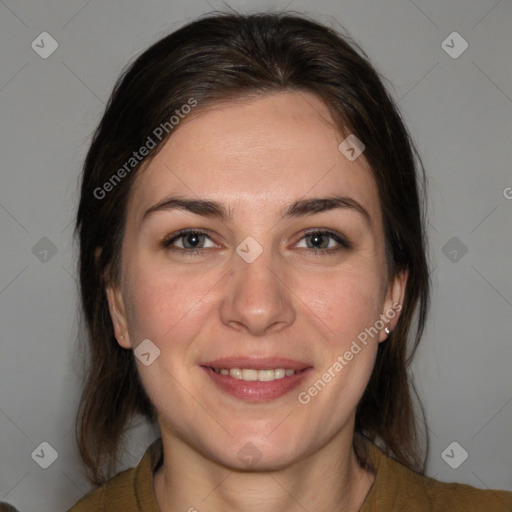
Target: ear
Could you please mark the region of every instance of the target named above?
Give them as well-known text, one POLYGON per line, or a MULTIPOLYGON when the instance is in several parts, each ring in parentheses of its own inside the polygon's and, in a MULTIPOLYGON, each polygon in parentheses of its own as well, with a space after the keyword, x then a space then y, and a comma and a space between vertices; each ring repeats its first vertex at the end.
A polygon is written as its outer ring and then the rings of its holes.
MULTIPOLYGON (((131 349, 131 343, 129 337, 127 325, 126 312, 122 295, 121 290, 110 282, 108 278, 108 268, 103 272, 102 283, 104 284, 111 318, 113 325, 115 336, 120 346, 127 349, 131 349)), ((95 251, 95 258, 97 264, 98 262, 102 251, 102 247, 97 247, 95 251)))
POLYGON ((106 291, 111 319, 113 324, 115 336, 120 346, 127 349, 131 349, 131 344, 128 332, 128 326, 126 316, 126 311, 121 291, 110 284, 106 286, 106 291))
POLYGON ((379 337, 379 342, 385 341, 390 336, 385 330, 386 327, 391 333, 396 326, 402 310, 406 287, 409 273, 408 270, 403 270, 398 272, 394 278, 390 281, 383 305, 383 309, 381 313, 381 318, 385 323, 384 327, 380 330, 379 337))

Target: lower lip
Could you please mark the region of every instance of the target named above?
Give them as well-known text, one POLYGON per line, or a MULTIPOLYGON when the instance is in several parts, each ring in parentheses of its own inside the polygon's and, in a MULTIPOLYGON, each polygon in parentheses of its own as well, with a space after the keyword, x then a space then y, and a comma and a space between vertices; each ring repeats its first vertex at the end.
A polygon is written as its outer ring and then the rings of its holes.
POLYGON ((282 378, 271 381, 248 381, 234 378, 228 375, 219 374, 208 367, 200 366, 213 381, 215 385, 223 391, 239 399, 249 402, 256 403, 267 402, 278 398, 290 392, 300 384, 313 368, 308 368, 291 376, 286 376, 282 378))

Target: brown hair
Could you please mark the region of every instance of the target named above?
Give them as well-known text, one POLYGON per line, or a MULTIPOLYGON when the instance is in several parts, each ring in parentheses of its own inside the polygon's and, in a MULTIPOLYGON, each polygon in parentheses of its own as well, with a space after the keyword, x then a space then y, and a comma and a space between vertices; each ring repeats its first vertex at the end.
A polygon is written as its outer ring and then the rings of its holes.
POLYGON ((170 127, 147 156, 114 183, 112 177, 133 155, 163 123, 192 98, 197 102, 197 111, 212 104, 281 91, 313 92, 326 103, 341 133, 354 133, 365 145, 364 155, 371 168, 378 187, 384 222, 387 260, 390 278, 404 268, 409 274, 401 316, 395 329, 384 344, 380 342, 375 366, 368 385, 356 411, 354 446, 362 467, 370 467, 360 436, 379 441, 385 451, 403 464, 422 473, 426 464, 420 460, 416 417, 411 398, 407 369, 422 335, 429 302, 429 283, 424 226, 424 204, 420 205, 420 188, 425 182, 423 165, 398 111, 365 53, 349 38, 298 13, 263 13, 248 15, 230 12, 210 14, 188 24, 157 42, 138 57, 118 79, 100 123, 96 130, 84 164, 75 231, 79 245, 79 281, 81 300, 87 331, 88 369, 78 414, 77 433, 79 450, 92 482, 99 484, 114 473, 121 440, 129 420, 140 414, 153 423, 155 412, 139 380, 132 351, 121 348, 115 339, 105 291, 106 283, 118 283, 127 198, 139 168, 150 161, 173 133, 170 127), (407 342, 416 311, 417 325, 407 357, 407 342), (418 160, 421 172, 416 172, 415 155, 418 160), (95 258, 97 247, 102 252, 95 258))

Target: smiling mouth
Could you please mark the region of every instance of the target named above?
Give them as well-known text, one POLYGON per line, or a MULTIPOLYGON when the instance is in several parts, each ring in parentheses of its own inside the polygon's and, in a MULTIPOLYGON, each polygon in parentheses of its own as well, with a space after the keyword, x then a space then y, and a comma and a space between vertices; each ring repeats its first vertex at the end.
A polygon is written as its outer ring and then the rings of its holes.
POLYGON ((218 368, 208 365, 199 366, 211 380, 217 389, 237 399, 250 403, 265 403, 285 396, 302 383, 313 369, 311 366, 300 369, 282 368, 283 367, 269 368, 218 368))
POLYGON ((313 366, 306 362, 279 356, 269 356, 265 357, 239 355, 204 361, 198 364, 218 390, 237 399, 253 403, 260 403, 272 401, 286 395, 302 383, 313 370, 313 366))

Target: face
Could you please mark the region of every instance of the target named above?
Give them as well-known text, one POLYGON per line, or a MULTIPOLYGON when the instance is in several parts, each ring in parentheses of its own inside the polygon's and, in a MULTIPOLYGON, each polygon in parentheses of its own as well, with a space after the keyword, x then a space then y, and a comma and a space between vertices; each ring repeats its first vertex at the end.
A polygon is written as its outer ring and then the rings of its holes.
POLYGON ((162 438, 179 440, 206 458, 236 468, 248 467, 243 455, 252 456, 254 467, 265 469, 282 467, 316 452, 333 439, 353 436, 355 410, 370 377, 379 343, 386 339, 385 327, 392 330, 398 319, 406 278, 402 273, 391 281, 387 278, 382 217, 376 185, 363 154, 352 162, 337 148, 344 138, 335 127, 325 105, 315 95, 302 93, 279 93, 241 103, 222 104, 185 119, 151 164, 136 179, 128 204, 120 283, 106 289, 116 336, 124 348, 135 349, 145 340, 143 361, 136 359, 142 382, 157 412, 162 438))

